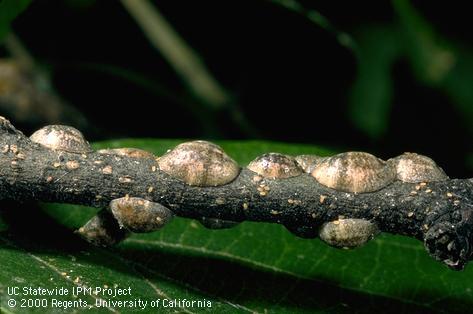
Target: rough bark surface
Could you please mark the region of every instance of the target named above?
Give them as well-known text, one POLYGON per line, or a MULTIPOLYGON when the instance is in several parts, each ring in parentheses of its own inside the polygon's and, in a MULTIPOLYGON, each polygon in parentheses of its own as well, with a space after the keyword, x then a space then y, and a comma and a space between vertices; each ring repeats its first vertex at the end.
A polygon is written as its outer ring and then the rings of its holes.
POLYGON ((200 219, 204 217, 235 221, 257 221, 283 224, 292 232, 301 237, 315 237, 321 224, 343 218, 361 218, 373 221, 381 231, 409 236, 424 241, 427 250, 433 257, 453 269, 460 270, 472 258, 471 244, 473 227, 473 182, 469 179, 452 179, 436 182, 417 184, 397 181, 378 191, 367 193, 350 193, 337 191, 321 185, 309 174, 283 179, 269 179, 260 177, 250 170, 243 168, 235 180, 225 185, 214 187, 200 187, 190 186, 158 169, 157 160, 95 153, 78 154, 49 149, 33 142, 10 124, 8 120, 0 118, 0 199, 24 201, 29 200, 78 204, 106 209, 111 200, 126 196, 140 197, 160 204, 172 210, 178 216, 200 219))

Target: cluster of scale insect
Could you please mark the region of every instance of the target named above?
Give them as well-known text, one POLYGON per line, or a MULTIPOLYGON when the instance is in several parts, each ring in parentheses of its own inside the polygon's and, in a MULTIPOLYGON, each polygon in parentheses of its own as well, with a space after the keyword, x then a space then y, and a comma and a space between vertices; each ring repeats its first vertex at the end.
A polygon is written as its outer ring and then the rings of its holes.
MULTIPOLYGON (((294 157, 278 153, 268 153, 260 156, 248 164, 247 169, 255 173, 255 182, 259 184, 258 189, 260 197, 266 196, 269 191, 268 187, 260 182, 266 180, 282 180, 304 175, 309 175, 322 185, 335 190, 351 193, 367 193, 379 190, 398 180, 411 183, 438 181, 449 179, 443 171, 432 159, 425 156, 409 153, 384 161, 368 153, 362 152, 347 152, 328 157, 313 155, 301 155, 294 157)), ((129 148, 100 150, 96 153, 131 157, 155 159, 160 170, 190 186, 207 187, 214 187, 228 184, 237 178, 241 170, 237 163, 222 150, 221 146, 205 141, 191 141, 179 145, 159 158, 144 150, 129 148)), ((113 200, 110 204, 111 212, 122 228, 132 232, 150 232, 160 228, 170 221, 173 215, 171 211, 160 204, 148 200, 127 196, 113 200)), ((344 218, 324 223, 317 232, 321 240, 332 246, 342 248, 352 248, 362 245, 374 237, 379 231, 375 222, 356 218, 344 218)), ((80 154, 88 154, 93 150, 79 131, 69 126, 54 125, 41 128, 29 138, 34 142, 54 150, 80 154)), ((237 222, 208 217, 201 217, 200 221, 206 228, 217 229, 233 227, 237 222)), ((113 170, 109 164, 102 168, 104 174, 111 174, 113 170)), ((95 216, 84 229, 91 230, 90 224, 98 224, 95 216)), ((69 167, 78 167, 79 164, 69 162, 69 167)), ((248 208, 248 204, 244 202, 243 207, 248 208)))
MULTIPOLYGON (((448 179, 443 170, 435 164, 433 160, 425 156, 412 153, 405 153, 386 162, 366 152, 347 152, 328 157, 313 155, 301 155, 294 157, 276 153, 265 154, 255 159, 249 164, 248 169, 254 172, 259 176, 272 179, 283 179, 301 175, 302 173, 306 173, 313 177, 319 184, 338 191, 353 193, 367 193, 376 191, 386 187, 396 180, 412 183, 439 181, 448 179)), ((318 233, 319 238, 329 245, 339 248, 354 248, 363 245, 377 235, 379 231, 376 222, 357 218, 341 218, 324 224, 319 228, 318 233)), ((321 194, 319 202, 324 203, 325 196, 321 194)), ((291 231, 297 233, 294 228, 290 228, 291 231)))
MULTIPOLYGON (((173 216, 172 211, 160 204, 145 199, 126 196, 110 201, 109 209, 102 211, 91 219, 76 232, 91 243, 99 245, 108 245, 116 243, 116 238, 124 238, 128 233, 123 231, 135 232, 149 232, 157 230, 169 222, 173 216), (117 224, 124 231, 115 228, 117 224)), ((30 140, 49 149, 71 153, 86 158, 88 153, 92 152, 90 145, 79 130, 69 126, 59 125, 49 125, 37 131, 30 136, 30 140)), ((155 159, 154 155, 144 150, 133 148, 119 148, 115 149, 104 149, 96 152, 102 154, 138 158, 155 159)), ((74 170, 80 167, 79 161, 72 159, 64 163, 67 170, 74 170)), ((113 171, 112 165, 103 165, 101 171, 105 175, 111 175, 113 171)), ((132 180, 127 177, 118 177, 119 183, 126 183, 132 180)), ((61 167, 61 162, 55 161, 51 167, 56 168, 61 167)), ((51 182, 54 178, 48 176, 47 182, 51 182)), ((103 161, 97 159, 96 163, 100 165, 103 161)), ((152 188, 147 190, 152 193, 152 188)))

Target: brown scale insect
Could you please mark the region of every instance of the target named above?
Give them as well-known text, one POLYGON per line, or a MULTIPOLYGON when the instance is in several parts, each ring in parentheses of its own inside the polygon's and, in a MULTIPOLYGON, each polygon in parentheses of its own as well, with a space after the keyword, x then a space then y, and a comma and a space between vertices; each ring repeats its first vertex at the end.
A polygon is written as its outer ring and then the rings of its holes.
POLYGON ((319 232, 320 239, 331 246, 339 248, 354 248, 362 246, 379 233, 378 226, 374 223, 364 219, 341 219, 323 224, 319 232))
POLYGON ((387 163, 380 159, 368 153, 362 152, 347 152, 326 158, 317 165, 310 174, 321 184, 339 191, 359 193, 373 192, 385 187, 394 181, 396 177, 396 173, 392 165, 387 163))
MULTIPOLYGON (((89 242, 98 245, 109 246, 113 244, 109 240, 115 235, 123 239, 128 235, 124 230, 135 232, 150 232, 159 228, 167 222, 164 213, 167 208, 159 209, 161 205, 144 200, 138 201, 133 198, 126 198, 126 200, 117 199, 111 202, 116 210, 111 213, 104 209, 105 212, 97 215, 77 231, 81 236, 89 242), (111 219, 115 222, 116 227, 112 224, 111 219), (110 234, 108 234, 107 228, 110 228, 110 234), (117 227, 120 231, 116 231, 117 227), (162 214, 163 217, 158 216, 162 214)), ((154 155, 144 150, 133 148, 118 148, 116 149, 104 149, 97 151, 97 153, 131 157, 134 158, 148 158, 155 159, 154 155)), ((101 169, 103 174, 113 174, 113 169, 109 164, 101 169)), ((120 177, 119 182, 123 183, 130 182, 132 179, 125 177, 120 177)), ((153 190, 148 188, 150 194, 153 190)))
POLYGON ((131 232, 139 233, 152 232, 166 225, 173 217, 173 212, 160 204, 136 197, 123 197, 121 198, 115 199, 110 202, 110 208, 114 216, 117 220, 120 226, 131 232))
POLYGON ((194 141, 185 143, 179 145, 158 159, 158 164, 160 169, 170 175, 181 180, 189 185, 198 186, 217 186, 226 184, 232 181, 238 176, 240 169, 237 163, 226 154, 218 145, 205 141, 194 141))
POLYGON ((303 170, 305 173, 309 173, 309 174, 314 170, 315 166, 325 159, 327 157, 324 157, 316 155, 299 155, 295 157, 296 161, 303 170))
POLYGON ((414 153, 405 153, 397 157, 388 160, 388 163, 392 164, 396 171, 398 179, 404 182, 413 183, 441 181, 447 180, 449 178, 441 168, 430 158, 426 156, 414 153))
POLYGON ((98 214, 93 217, 85 224, 75 232, 85 240, 97 246, 105 246, 103 247, 113 246, 127 237, 129 233, 124 229, 120 228, 120 227, 116 220, 109 211, 108 209, 102 209, 98 214))
POLYGON ((157 158, 151 153, 147 151, 141 149, 135 148, 115 148, 111 149, 102 149, 97 151, 97 153, 102 154, 108 154, 112 155, 125 156, 135 158, 146 158, 153 159, 157 158))
POLYGON ((51 149, 69 152, 74 153, 85 153, 93 151, 89 143, 85 139, 81 132, 73 127, 61 125, 49 125, 40 129, 33 133, 30 137, 31 141, 42 145, 51 149))
POLYGON ((280 179, 288 178, 298 176, 302 174, 302 170, 297 163, 292 157, 283 154, 277 153, 267 153, 260 156, 253 160, 247 167, 250 170, 265 178, 280 179))

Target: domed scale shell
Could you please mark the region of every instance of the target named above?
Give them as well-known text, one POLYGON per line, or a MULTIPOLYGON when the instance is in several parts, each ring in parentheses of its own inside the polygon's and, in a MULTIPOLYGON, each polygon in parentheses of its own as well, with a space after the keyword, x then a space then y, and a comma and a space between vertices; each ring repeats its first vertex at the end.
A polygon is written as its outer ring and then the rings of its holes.
POLYGON ((341 219, 323 224, 319 232, 320 239, 331 246, 339 248, 355 248, 363 245, 366 243, 379 233, 379 230, 376 224, 370 221, 363 219, 341 219))
POLYGON ((19 131, 13 126, 9 120, 2 116, 0 116, 0 131, 6 131, 10 133, 19 133, 19 131))
POLYGON ((125 239, 129 235, 128 231, 120 227, 116 220, 112 214, 108 209, 103 209, 81 227, 77 230, 75 232, 85 240, 94 245, 99 246, 108 247, 112 246, 125 239))
POLYGON ((226 154, 218 145, 205 141, 194 141, 181 144, 158 159, 158 164, 160 169, 170 175, 181 180, 189 185, 198 186, 220 186, 231 182, 238 176, 240 169, 237 163, 226 154))
POLYGON ((114 216, 117 220, 120 226, 132 232, 139 233, 152 232, 166 225, 173 217, 173 212, 160 204, 136 197, 123 197, 121 198, 115 199, 110 202, 110 208, 114 216))
POLYGON ((102 154, 108 154, 113 155, 124 156, 134 158, 145 158, 154 159, 157 157, 156 156, 149 152, 141 149, 135 148, 129 148, 125 147, 127 148, 120 148, 102 149, 97 151, 97 153, 102 154))
POLYGON ((298 164, 303 170, 306 173, 311 173, 317 164, 318 164, 325 159, 327 158, 325 157, 324 157, 316 155, 299 155, 295 157, 295 159, 298 164))
POLYGON ((303 173, 302 169, 292 157, 283 154, 277 153, 267 153, 258 157, 251 162, 247 167, 250 170, 265 178, 280 179, 288 178, 298 176, 303 173))
POLYGON ((347 152, 326 158, 317 165, 312 172, 311 175, 321 184, 339 191, 359 193, 373 192, 385 187, 394 181, 396 177, 395 169, 391 165, 380 159, 368 153, 362 152, 347 152))
POLYGON ((81 132, 75 128, 70 126, 60 125, 49 125, 40 129, 33 133, 30 137, 31 141, 42 145, 51 149, 70 152, 73 153, 87 153, 92 151, 90 145, 84 138, 81 132))
POLYGON ((397 157, 388 160, 388 163, 391 163, 396 170, 398 179, 404 182, 413 183, 440 181, 448 180, 449 178, 441 168, 430 158, 426 156, 414 153, 405 153, 397 157))

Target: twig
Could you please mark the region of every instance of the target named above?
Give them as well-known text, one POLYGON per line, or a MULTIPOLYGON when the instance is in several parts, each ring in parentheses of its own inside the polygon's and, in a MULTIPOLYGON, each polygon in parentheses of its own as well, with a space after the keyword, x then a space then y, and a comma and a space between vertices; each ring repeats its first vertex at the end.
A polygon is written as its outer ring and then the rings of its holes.
POLYGON ((149 40, 163 55, 170 64, 180 76, 188 85, 194 94, 204 102, 214 109, 220 109, 230 102, 230 97, 222 86, 214 79, 196 53, 177 33, 173 28, 160 13, 156 7, 152 5, 146 0, 122 0, 122 3, 142 29, 149 40))
MULTIPOLYGON (((319 157, 313 159, 317 164, 314 169, 307 170, 310 155, 296 159, 278 154, 265 155, 257 159, 246 168, 241 169, 215 145, 205 142, 192 142, 181 145, 157 160, 150 153, 134 149, 93 152, 74 138, 72 131, 56 133, 67 139, 54 147, 36 143, 38 136, 31 136, 35 143, 17 130, 5 119, 0 119, 0 199, 72 203, 104 208, 112 207, 112 212, 104 211, 110 220, 113 215, 119 218, 118 223, 111 223, 122 239, 126 234, 119 228, 134 224, 135 231, 138 219, 154 216, 153 224, 160 227, 170 218, 170 214, 197 219, 216 220, 214 228, 222 227, 222 220, 227 222, 256 221, 284 224, 294 234, 304 237, 318 236, 333 246, 357 246, 370 239, 378 230, 413 237, 423 241, 430 255, 453 269, 460 270, 472 257, 473 205, 473 183, 471 179, 449 179, 443 172, 427 162, 429 158, 412 155, 383 162, 366 153, 348 153, 324 159, 319 157), (418 168, 410 168, 401 160, 410 160, 418 164, 418 168), (339 168, 334 176, 324 169, 335 165, 339 168), (402 171, 392 176, 391 167, 397 164, 402 171), (417 178, 428 180, 418 183, 409 183, 404 181, 417 178), (312 174, 302 173, 300 166, 312 174), (61 143, 68 145, 65 151, 61 143), (77 149, 86 147, 82 153, 77 149)), ((58 130, 50 127, 47 135, 58 130)))
MULTIPOLYGON (((215 79, 202 61, 198 54, 179 35, 160 13, 158 9, 146 0, 122 0, 122 3, 141 28, 148 39, 152 44, 163 56, 187 85, 203 110, 195 114, 202 121, 219 119, 222 113, 226 114, 239 127, 241 131, 253 137, 258 137, 259 132, 251 124, 243 114, 233 96, 215 79)), ((218 131, 211 129, 211 124, 205 122, 203 126, 212 137, 219 137, 218 131)))
POLYGON ((341 31, 334 26, 329 20, 316 10, 310 9, 306 9, 302 4, 295 0, 266 0, 268 1, 285 8, 298 14, 304 17, 313 23, 317 25, 326 30, 335 36, 339 44, 347 48, 356 54, 358 54, 358 47, 356 43, 352 37, 348 33, 341 31))

